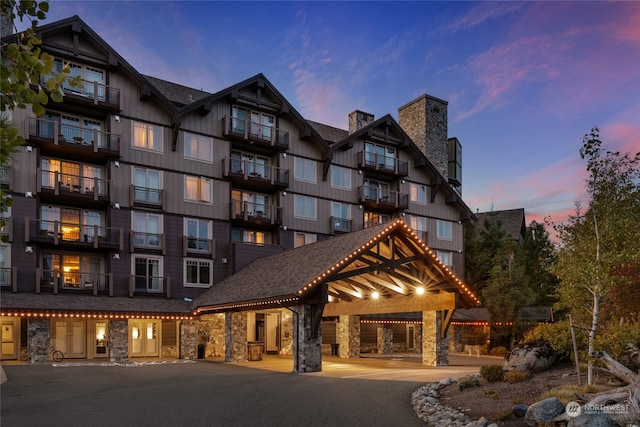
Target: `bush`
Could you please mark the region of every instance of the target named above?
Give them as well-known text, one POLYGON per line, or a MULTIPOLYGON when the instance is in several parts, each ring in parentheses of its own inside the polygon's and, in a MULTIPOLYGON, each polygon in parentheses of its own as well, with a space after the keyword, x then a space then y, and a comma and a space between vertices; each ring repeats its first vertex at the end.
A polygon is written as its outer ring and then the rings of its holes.
POLYGON ((503 376, 502 365, 485 365, 480 368, 480 373, 481 377, 485 379, 488 382, 496 382, 501 381, 503 376))
MULTIPOLYGON (((528 332, 525 336, 525 342, 534 341, 542 339, 548 342, 556 353, 557 359, 559 361, 572 360, 573 351, 573 347, 571 335, 571 329, 568 321, 560 321, 553 324, 545 323, 540 324, 528 332)), ((579 348, 586 348, 586 342, 584 339, 584 334, 579 333, 581 330, 575 329, 577 339, 579 348)))
POLYGON ((528 371, 507 371, 503 376, 504 381, 511 383, 520 382, 528 379, 532 377, 532 372, 528 371))
POLYGON ((464 377, 457 380, 457 383, 460 391, 464 390, 466 388, 470 387, 479 386, 480 382, 477 376, 470 375, 465 377, 464 377))
POLYGON ((611 320, 603 324, 597 333, 594 343, 595 350, 604 350, 613 358, 619 361, 631 369, 636 369, 625 350, 626 345, 630 343, 637 343, 640 339, 640 320, 639 316, 635 315, 621 322, 611 320))
POLYGON ((507 352, 507 351, 506 347, 502 346, 491 348, 490 355, 497 356, 504 356, 507 352))

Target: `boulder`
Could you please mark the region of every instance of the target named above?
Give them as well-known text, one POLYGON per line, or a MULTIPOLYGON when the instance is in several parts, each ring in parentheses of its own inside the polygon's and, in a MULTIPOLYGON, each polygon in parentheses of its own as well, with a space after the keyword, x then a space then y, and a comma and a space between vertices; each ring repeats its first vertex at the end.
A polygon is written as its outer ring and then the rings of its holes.
POLYGON ((539 425, 543 425, 550 424, 557 415, 562 414, 565 410, 564 406, 558 398, 554 397, 550 397, 541 401, 534 403, 528 407, 525 416, 525 421, 528 426, 535 427, 539 425))
POLYGON ((521 344, 515 347, 505 355, 505 364, 503 368, 503 372, 513 371, 530 372, 541 372, 546 370, 552 366, 555 361, 555 352, 548 342, 541 340, 521 344))
POLYGON ((584 411, 577 417, 571 418, 568 423, 568 427, 611 427, 611 420, 608 414, 600 411, 584 411))
POLYGON ((528 409, 528 405, 524 404, 517 404, 513 406, 512 411, 513 415, 519 418, 524 418, 528 409))

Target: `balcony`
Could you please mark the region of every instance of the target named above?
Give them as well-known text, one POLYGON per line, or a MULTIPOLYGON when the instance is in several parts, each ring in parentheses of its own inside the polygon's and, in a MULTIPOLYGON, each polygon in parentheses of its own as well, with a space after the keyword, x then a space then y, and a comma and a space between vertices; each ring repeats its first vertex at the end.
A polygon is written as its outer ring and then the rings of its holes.
POLYGON ((237 159, 233 159, 227 157, 223 159, 223 176, 228 178, 233 182, 236 187, 266 192, 272 192, 281 189, 286 189, 289 185, 289 170, 281 168, 271 165, 267 165, 247 160, 237 159))
POLYGON ((408 176, 408 162, 398 159, 398 158, 365 151, 361 151, 357 154, 358 158, 358 167, 373 176, 389 178, 402 178, 408 176))
POLYGON ((193 237, 183 236, 183 256, 185 257, 189 255, 204 255, 209 256, 213 259, 215 259, 215 241, 212 239, 202 239, 193 237))
POLYGON ((111 273, 93 273, 74 271, 46 270, 41 268, 36 268, 36 293, 47 292, 51 292, 57 294, 62 291, 76 292, 81 293, 89 293, 94 295, 103 294, 113 296, 113 281, 111 273))
POLYGON ((239 226, 246 226, 264 228, 273 228, 282 224, 282 208, 275 206, 235 200, 232 200, 231 205, 230 217, 233 224, 239 226))
POLYGON ((105 227, 94 225, 84 225, 72 223, 64 223, 57 221, 52 221, 36 219, 25 218, 25 241, 28 243, 38 243, 49 245, 66 247, 80 250, 85 249, 110 250, 123 250, 123 232, 122 228, 105 227))
POLYGON ((17 267, 0 267, 0 289, 4 290, 5 289, 10 289, 14 292, 17 292, 17 267))
POLYGON ((409 195, 405 193, 399 193, 399 192, 373 186, 364 185, 359 187, 359 202, 363 204, 367 207, 378 211, 387 212, 393 212, 408 209, 409 199, 409 195))
POLYGON ((166 298, 171 298, 171 294, 170 277, 166 276, 151 276, 129 275, 129 281, 128 285, 129 293, 129 297, 133 297, 135 295, 143 295, 166 296, 166 298))
POLYGON ((347 233, 352 231, 352 220, 338 217, 333 217, 333 215, 330 219, 330 226, 331 234, 342 233, 347 233))
POLYGON ((54 155, 58 157, 66 155, 73 156, 87 160, 106 160, 119 157, 120 135, 99 130, 63 124, 58 121, 38 118, 29 118, 29 140, 39 144, 42 154, 54 155))
POLYGON ((0 217, 0 240, 8 242, 13 242, 13 216, 5 217, 0 217))
POLYGON ((242 120, 224 115, 223 120, 223 131, 224 135, 232 138, 240 144, 236 148, 248 148, 252 151, 258 150, 267 153, 272 153, 286 151, 289 147, 289 132, 273 127, 256 123, 252 123, 250 119, 242 120))
POLYGON ((10 189, 11 185, 11 172, 12 172, 9 166, 2 165, 4 166, 0 166, 0 184, 1 188, 6 189, 10 189))
POLYGON ((163 255, 166 253, 165 234, 141 232, 130 230, 130 251, 134 253, 134 250, 141 250, 160 251, 163 255))
POLYGON ((163 209, 165 202, 165 192, 161 189, 146 187, 131 185, 130 190, 130 196, 131 204, 136 207, 163 209))
MULTIPOLYGON (((72 101, 73 103, 83 107, 94 106, 111 111, 116 112, 120 112, 120 89, 94 81, 91 81, 82 79, 80 87, 72 87, 69 82, 73 79, 70 77, 61 85, 65 95, 65 101, 72 101)), ((41 84, 46 83, 46 77, 41 78, 41 84)))
POLYGON ((83 176, 39 169, 40 180, 38 189, 43 200, 54 200, 58 203, 62 203, 70 201, 81 201, 82 203, 101 202, 100 204, 108 204, 109 200, 109 181, 101 178, 83 176))

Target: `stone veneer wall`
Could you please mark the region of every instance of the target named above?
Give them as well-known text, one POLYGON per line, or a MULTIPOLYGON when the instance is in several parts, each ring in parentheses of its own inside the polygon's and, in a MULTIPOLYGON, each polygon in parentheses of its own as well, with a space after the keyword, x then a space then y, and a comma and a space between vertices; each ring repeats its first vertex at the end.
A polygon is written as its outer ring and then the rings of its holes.
POLYGON ((361 332, 360 323, 360 316, 354 315, 341 315, 336 326, 336 340, 339 346, 338 349, 338 356, 341 358, 360 358, 360 336, 361 332))
POLYGON ((247 335, 247 312, 227 312, 225 315, 225 362, 243 362, 248 360, 247 335))
POLYGON ((442 321, 441 311, 423 311, 423 333, 422 337, 423 343, 423 365, 430 366, 446 366, 449 364, 448 359, 448 337, 440 338, 440 333, 442 321))
POLYGON ((428 95, 422 95, 422 96, 399 108, 399 124, 407 134, 413 141, 423 152, 444 178, 448 178, 448 133, 447 102, 428 95))
POLYGON ((198 329, 198 322, 194 320, 184 320, 180 322, 179 330, 180 330, 179 344, 180 349, 179 354, 180 359, 193 360, 197 359, 197 351, 198 329))
POLYGON ((420 324, 415 324, 414 327, 414 350, 416 354, 422 354, 423 349, 422 348, 422 325, 420 324))
POLYGON ((320 321, 318 334, 316 338, 311 337, 312 314, 311 305, 301 305, 292 307, 298 314, 293 326, 293 335, 298 337, 293 343, 294 359, 294 370, 299 373, 308 372, 318 372, 322 371, 322 324, 320 321))
POLYGON ((377 326, 377 344, 378 354, 388 355, 393 353, 393 330, 391 324, 382 324, 377 326))
POLYGON ((128 361, 128 321, 125 319, 119 319, 113 320, 112 318, 109 322, 109 357, 111 362, 121 362, 128 361))
POLYGON ((30 363, 50 363, 50 357, 49 353, 50 345, 50 318, 39 318, 37 319, 28 319, 28 327, 27 334, 29 358, 30 363))
POLYGON ((205 357, 219 357, 225 355, 225 315, 220 313, 216 314, 204 315, 200 318, 199 328, 208 328, 210 334, 209 343, 206 344, 205 357))

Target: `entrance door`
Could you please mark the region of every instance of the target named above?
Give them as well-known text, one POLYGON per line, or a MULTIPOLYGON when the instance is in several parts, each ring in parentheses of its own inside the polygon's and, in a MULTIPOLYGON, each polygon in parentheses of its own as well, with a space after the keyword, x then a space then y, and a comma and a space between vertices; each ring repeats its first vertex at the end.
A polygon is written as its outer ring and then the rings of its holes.
POLYGON ((159 339, 160 333, 160 325, 158 321, 154 320, 129 320, 129 349, 131 357, 158 357, 160 353, 159 349, 160 347, 159 339))
POLYGON ((82 320, 55 320, 53 329, 52 344, 56 350, 62 351, 65 358, 86 358, 86 321, 82 320))
POLYGON ((266 331, 265 342, 265 351, 278 353, 280 348, 280 313, 265 313, 265 327, 266 331))
POLYGON ((1 359, 18 359, 19 336, 20 338, 19 319, 5 319, 2 320, 0 327, 1 329, 1 359))

